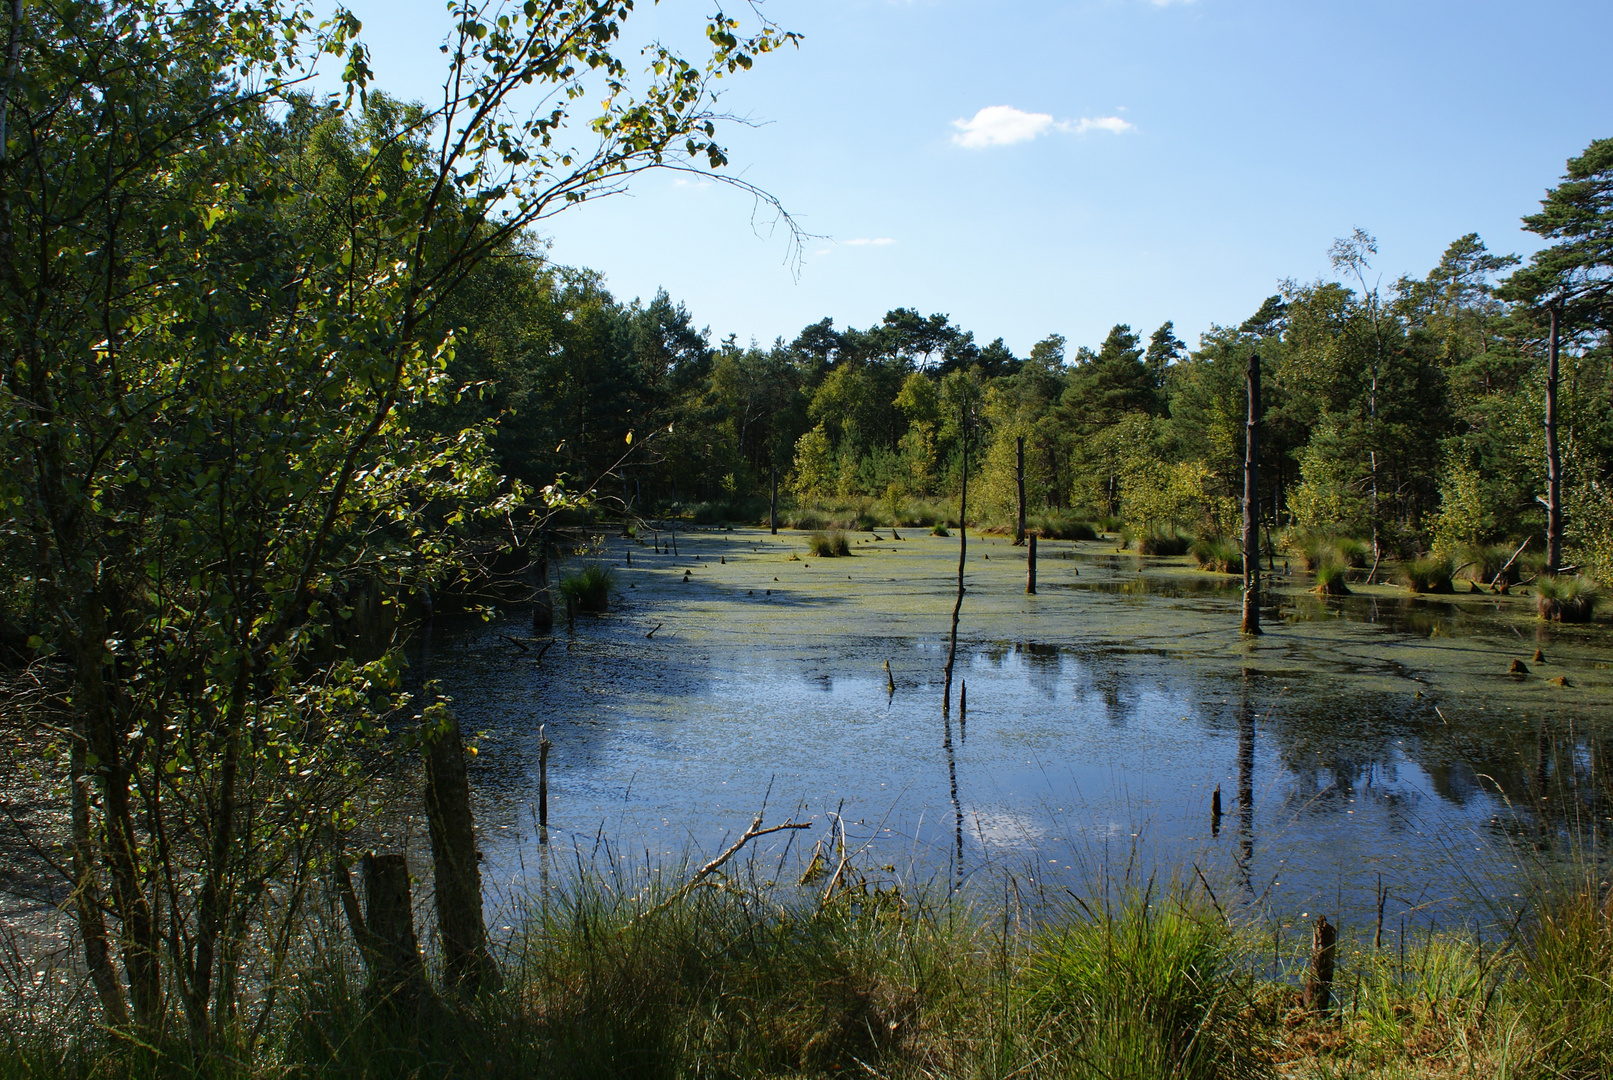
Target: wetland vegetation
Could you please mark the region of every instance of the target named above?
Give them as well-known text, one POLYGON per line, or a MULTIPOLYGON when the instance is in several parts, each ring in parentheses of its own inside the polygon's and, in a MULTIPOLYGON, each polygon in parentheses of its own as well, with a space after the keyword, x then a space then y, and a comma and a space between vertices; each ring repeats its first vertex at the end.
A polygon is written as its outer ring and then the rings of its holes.
POLYGON ((584 1, 458 8, 442 102, 400 103, 375 90, 357 22, 276 2, 9 4, 0 121, 1 672, 0 1077, 907 1076, 1242 1077, 1605 1076, 1613 1066, 1613 896, 1608 885, 1613 657, 1602 591, 1613 584, 1613 139, 1592 142, 1524 223, 1548 244, 1525 263, 1463 235, 1425 277, 1372 285, 1376 241, 1358 229, 1331 249, 1332 280, 1294 282, 1188 347, 1168 321, 1145 338, 1123 322, 1093 346, 1049 334, 1022 357, 939 314, 899 307, 865 330, 823 319, 767 346, 713 339, 669 293, 624 302, 593 271, 557 264, 537 230, 547 217, 665 166, 724 179, 790 219, 767 194, 723 172, 714 85, 799 40, 758 13, 712 16, 693 60, 654 45, 643 77, 616 54, 631 6, 584 1), (536 82, 561 110, 529 116, 517 95, 536 82), (321 57, 341 69, 334 97, 309 90, 321 57), (589 152, 555 149, 569 119, 589 131, 589 152))

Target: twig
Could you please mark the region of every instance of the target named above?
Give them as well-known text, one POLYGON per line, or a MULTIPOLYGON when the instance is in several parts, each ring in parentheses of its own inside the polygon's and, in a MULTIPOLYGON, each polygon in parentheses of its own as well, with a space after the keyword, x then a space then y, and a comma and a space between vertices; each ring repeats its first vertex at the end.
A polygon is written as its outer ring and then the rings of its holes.
POLYGON ((645 635, 646 639, 653 638, 654 633, 661 629, 664 624, 659 622, 656 627, 652 629, 645 635))
POLYGON ((530 647, 518 639, 499 633, 498 637, 514 645, 524 653, 530 651, 530 647))
POLYGON ((539 663, 543 660, 544 656, 554 643, 554 639, 551 639, 545 643, 534 658, 534 664, 539 663))
POLYGON ((645 913, 640 918, 660 913, 684 898, 734 856, 749 842, 760 837, 781 831, 811 829, 811 823, 795 823, 790 821, 771 827, 762 827, 763 815, 759 812, 750 826, 740 838, 726 850, 700 868, 695 875, 668 898, 645 913))

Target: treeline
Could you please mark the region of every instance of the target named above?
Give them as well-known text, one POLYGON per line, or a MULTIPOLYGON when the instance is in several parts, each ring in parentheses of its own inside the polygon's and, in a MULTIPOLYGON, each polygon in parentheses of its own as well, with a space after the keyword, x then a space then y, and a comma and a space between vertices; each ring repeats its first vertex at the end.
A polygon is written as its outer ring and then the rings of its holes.
POLYGON ((945 315, 898 307, 868 329, 840 328, 829 317, 765 348, 712 339, 664 290, 647 304, 612 298, 598 276, 533 261, 514 284, 488 292, 492 319, 478 314, 460 343, 454 371, 490 389, 477 406, 498 423, 494 443, 506 471, 538 485, 562 474, 574 486, 604 480, 599 490, 641 512, 698 506, 707 514, 752 514, 776 471, 785 490, 808 502, 871 500, 897 514, 904 500, 957 497, 966 427, 981 514, 988 519, 1012 512, 1018 443, 1023 439, 1027 495, 1031 508, 1065 508, 1146 528, 1177 527, 1218 535, 1239 529, 1247 357, 1259 354, 1265 393, 1261 454, 1262 518, 1273 532, 1292 526, 1368 538, 1396 555, 1521 539, 1545 531, 1550 463, 1544 421, 1552 305, 1559 309, 1559 365, 1556 404, 1563 512, 1569 557, 1613 581, 1613 365, 1605 290, 1613 140, 1603 140, 1578 159, 1528 227, 1554 239, 1551 210, 1591 189, 1601 244, 1543 282, 1541 271, 1569 240, 1520 269, 1516 256, 1492 254, 1475 233, 1456 239, 1429 273, 1379 288, 1372 276, 1373 238, 1358 231, 1330 251, 1340 281, 1288 282, 1248 316, 1211 328, 1191 350, 1168 321, 1146 337, 1120 323, 1094 348, 1049 335, 1019 358, 998 338, 984 345, 945 315))

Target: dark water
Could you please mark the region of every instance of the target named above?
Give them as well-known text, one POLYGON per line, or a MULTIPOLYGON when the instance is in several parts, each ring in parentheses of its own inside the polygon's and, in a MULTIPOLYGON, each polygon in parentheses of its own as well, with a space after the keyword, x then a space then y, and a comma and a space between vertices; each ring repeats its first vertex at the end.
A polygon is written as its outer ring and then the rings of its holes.
POLYGON ((535 815, 538 726, 550 737, 550 849, 571 865, 608 858, 672 873, 682 858, 714 855, 765 806, 768 821, 811 820, 816 828, 766 849, 780 877, 791 876, 839 814, 867 871, 954 888, 1010 871, 1024 883, 1086 891, 1096 881, 1203 876, 1219 899, 1285 925, 1325 912, 1359 928, 1374 920, 1379 882, 1389 890, 1387 925, 1496 923, 1526 897, 1528 867, 1606 829, 1609 811, 1601 727, 1608 714, 1605 626, 1566 635, 1537 626, 1517 598, 1416 598, 1388 591, 1323 602, 1277 574, 1260 642, 1237 637, 1237 580, 1106 552, 1100 544, 1045 546, 1039 596, 1024 597, 1022 553, 973 540, 952 710, 943 716, 941 675, 956 540, 865 543, 854 560, 788 560, 801 538, 740 533, 680 536, 678 558, 635 546, 629 571, 620 541, 603 558, 620 566, 622 599, 614 613, 558 628, 540 662, 522 613, 491 622, 438 623, 429 664, 480 745, 474 768, 488 880, 502 896, 528 889, 539 861, 535 815), (1525 680, 1505 675, 1509 656, 1530 657, 1537 646, 1553 655, 1525 680), (1223 817, 1211 819, 1212 793, 1219 787, 1223 817), (1569 687, 1544 682, 1567 671, 1569 687))

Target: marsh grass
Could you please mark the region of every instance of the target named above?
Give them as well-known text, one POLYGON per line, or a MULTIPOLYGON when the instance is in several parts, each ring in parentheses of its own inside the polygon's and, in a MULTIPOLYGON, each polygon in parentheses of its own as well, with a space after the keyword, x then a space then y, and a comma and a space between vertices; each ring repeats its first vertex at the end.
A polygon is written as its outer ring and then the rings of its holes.
POLYGON ((1367 542, 1325 530, 1303 529, 1290 529, 1283 535, 1280 546, 1285 553, 1299 558, 1307 572, 1316 572, 1324 563, 1335 562, 1347 568, 1364 568, 1372 550, 1367 542))
POLYGON ((680 890, 688 865, 660 874, 608 869, 517 899, 501 946, 502 988, 475 999, 433 998, 401 1015, 369 1001, 353 949, 322 939, 285 993, 278 1020, 251 1052, 227 1040, 213 1057, 197 1060, 181 1046, 141 1046, 113 1039, 85 1020, 82 996, 0 1011, 0 1079, 75 1080, 166 1078, 377 1080, 436 1077, 671 1078, 676 1077, 999 1076, 1124 1080, 1292 1077, 1556 1077, 1577 1080, 1613 1075, 1613 926, 1595 877, 1569 889, 1513 941, 1487 942, 1469 932, 1432 933, 1399 949, 1373 949, 1369 938, 1340 939, 1334 1013, 1324 1018, 1298 1010, 1302 951, 1285 971, 1264 975, 1269 938, 1258 925, 1236 927, 1195 890, 1145 885, 1054 903, 1044 896, 1027 912, 1018 887, 1001 891, 1001 901, 853 874, 842 888, 775 884, 755 862, 706 887, 680 890))
POLYGON ((845 532, 836 529, 827 531, 820 531, 812 533, 808 540, 808 550, 810 555, 825 558, 830 557, 849 556, 851 553, 849 540, 845 532))
POLYGON ((1449 556, 1430 556, 1426 557, 1414 557, 1403 561, 1400 566, 1400 573, 1403 582, 1412 592, 1438 594, 1451 593, 1454 564, 1449 556))
POLYGON ((1593 579, 1582 575, 1543 577, 1536 583, 1536 599, 1537 611, 1542 619, 1579 623, 1590 622, 1601 597, 1599 586, 1593 579))
POLYGON ((599 613, 607 611, 610 592, 617 587, 616 577, 613 569, 598 563, 589 563, 574 573, 563 577, 559 587, 562 595, 572 600, 580 611, 599 613))
POLYGON ((1243 555, 1240 542, 1234 538, 1217 536, 1198 540, 1191 545, 1190 551, 1201 569, 1226 574, 1243 574, 1243 555))
POLYGON ((1048 510, 1027 516, 1027 530, 1045 539, 1076 541, 1092 541, 1099 539, 1099 532, 1093 523, 1068 510, 1048 510))

